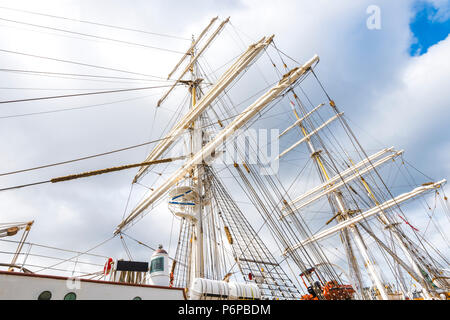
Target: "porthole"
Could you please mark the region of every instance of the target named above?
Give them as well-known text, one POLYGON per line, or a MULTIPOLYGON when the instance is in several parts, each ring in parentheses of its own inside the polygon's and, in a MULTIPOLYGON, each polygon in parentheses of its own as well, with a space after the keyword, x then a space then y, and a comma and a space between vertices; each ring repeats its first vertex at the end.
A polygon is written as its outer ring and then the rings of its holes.
POLYGON ((138 296, 137 296, 132 299, 134 300, 142 300, 142 298, 138 296))
POLYGON ((52 296, 51 292, 49 291, 44 291, 38 296, 38 300, 50 300, 52 296))
POLYGON ((74 292, 70 292, 68 293, 64 296, 64 300, 76 300, 76 294, 74 292))

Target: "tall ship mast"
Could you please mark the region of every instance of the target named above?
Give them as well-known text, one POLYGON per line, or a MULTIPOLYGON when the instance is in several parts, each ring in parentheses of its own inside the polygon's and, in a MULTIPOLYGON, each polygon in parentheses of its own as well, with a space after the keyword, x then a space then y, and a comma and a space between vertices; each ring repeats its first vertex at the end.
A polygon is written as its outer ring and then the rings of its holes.
MULTIPOLYGON (((230 24, 230 18, 222 19, 215 17, 196 37, 192 37, 189 47, 167 75, 170 82, 154 108, 160 110, 178 98, 182 89, 188 93, 181 105, 187 106, 184 113, 178 111, 145 159, 136 163, 55 178, 44 182, 60 183, 128 169, 138 169, 131 184, 145 186, 148 190, 126 213, 111 236, 122 241, 128 260, 94 254, 91 250, 78 252, 67 250, 72 256, 52 265, 78 261, 84 257, 97 261, 91 266, 100 270, 68 276, 41 273, 49 269, 28 262, 33 258, 32 248, 40 246, 26 241, 34 222, 0 224, 0 241, 14 247, 11 259, 1 264, 0 283, 12 289, 0 291, 0 299, 163 299, 222 300, 234 299, 303 300, 352 300, 448 299, 450 290, 448 257, 419 230, 408 214, 412 202, 424 204, 431 224, 438 214, 450 217, 448 201, 444 191, 445 179, 434 181, 422 174, 419 181, 410 172, 422 173, 403 159, 404 151, 393 147, 380 149, 372 153, 366 151, 338 103, 333 100, 317 74, 318 54, 300 64, 275 46, 274 35, 267 35, 247 46, 243 52, 219 69, 224 70, 220 75, 207 64, 204 56, 230 24), (162 203, 166 217, 175 221, 176 247, 154 244, 148 245, 128 235, 136 223, 145 224, 144 216, 160 209, 162 203), (263 57, 272 64, 277 80, 238 104, 229 92, 236 87, 245 90, 242 80, 250 70, 258 69, 257 61, 263 57), (127 238, 152 250, 150 261, 134 261, 125 242, 127 238), (271 116, 285 115, 290 122, 261 122, 271 116), (400 181, 412 188, 391 188, 400 181), (21 234, 20 240, 11 240, 21 234)), ((32 184, 6 188, 1 192, 10 192, 17 187, 39 187, 32 184)), ((437 223, 436 227, 448 245, 444 228, 437 223)), ((147 232, 158 234, 150 224, 147 232)))

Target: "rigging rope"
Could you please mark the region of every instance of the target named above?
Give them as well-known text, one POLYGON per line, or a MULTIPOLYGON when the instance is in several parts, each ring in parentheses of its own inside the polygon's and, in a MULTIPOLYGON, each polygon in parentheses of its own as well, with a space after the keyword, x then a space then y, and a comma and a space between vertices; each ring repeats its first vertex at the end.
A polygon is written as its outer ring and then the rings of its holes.
POLYGON ((124 239, 122 235, 120 233, 120 239, 127 255, 130 261, 134 260, 133 259, 131 255, 131 253, 128 248, 124 239))
MULTIPOLYGON (((24 255, 37 257, 49 259, 58 260, 65 260, 62 258, 54 257, 46 255, 36 254, 28 253, 30 252, 24 253, 22 252, 18 254, 20 255, 24 255)), ((79 264, 83 264, 102 267, 105 265, 97 264, 89 262, 78 261, 77 263, 79 264)), ((6 254, 11 255, 15 254, 14 252, 4 251, 0 251, 0 254, 6 254)), ((26 263, 25 265, 27 265, 26 263)))
POLYGON ((29 73, 31 74, 54 75, 75 76, 82 77, 103 78, 107 79, 130 80, 138 81, 161 82, 175 82, 172 80, 162 79, 158 80, 154 79, 134 78, 125 77, 109 76, 95 75, 89 74, 67 73, 56 72, 44 71, 30 70, 18 69, 0 68, 0 71, 5 72, 29 73))
POLYGON ((0 49, 0 52, 21 55, 36 58, 55 61, 65 63, 78 65, 82 66, 95 68, 112 71, 137 75, 167 80, 167 79, 163 77, 146 74, 134 72, 118 69, 113 68, 94 65, 85 63, 68 60, 61 59, 37 55, 15 51, 4 49, 0 49))
MULTIPOLYGON (((436 260, 432 258, 428 251, 426 249, 418 233, 414 230, 411 231, 415 236, 423 249, 422 252, 418 251, 419 247, 407 237, 400 228, 392 223, 389 215, 383 215, 392 226, 392 231, 398 235, 401 243, 412 256, 414 256, 415 263, 421 265, 427 269, 430 274, 437 274, 439 267, 436 260), (424 258, 426 254, 427 258, 424 258)), ((357 152, 361 151, 364 157, 368 157, 365 150, 362 147, 360 143, 344 118, 341 118, 340 121, 354 147, 357 152)), ((376 176, 383 186, 383 190, 386 190, 392 200, 393 199, 393 195, 391 191, 387 186, 377 169, 374 168, 373 171, 376 176)), ((326 96, 329 98, 328 94, 314 72, 312 71, 313 74, 326 96)), ((401 212, 405 218, 405 222, 408 221, 401 208, 394 200, 397 210, 401 212)), ((334 102, 330 99, 330 103, 337 114, 339 111, 334 102)), ((374 180, 375 185, 383 197, 385 196, 381 189, 374 180)), ((369 165, 373 166, 370 160, 369 165)), ((427 285, 425 281, 423 285, 427 285)))
MULTIPOLYGON (((153 251, 154 251, 158 250, 154 248, 134 238, 123 232, 119 233, 122 235, 128 236, 127 237, 141 245, 153 251)), ((174 260, 174 258, 169 255, 168 254, 168 258, 172 260, 174 260)))
POLYGON ((0 176, 4 176, 9 175, 41 169, 66 164, 80 161, 98 157, 107 155, 128 150, 144 146, 158 142, 159 142, 172 137, 166 137, 164 138, 158 139, 151 141, 123 148, 110 151, 92 155, 74 159, 55 163, 39 166, 31 168, 18 170, 10 172, 2 173, 0 173, 0 176))
POLYGON ((124 99, 108 102, 103 103, 86 105, 82 106, 65 108, 61 109, 56 109, 40 111, 34 112, 17 114, 2 116, 0 116, 0 119, 6 119, 23 117, 30 116, 41 115, 46 114, 50 114, 62 112, 79 110, 90 109, 103 106, 107 106, 119 103, 133 101, 148 98, 157 95, 159 95, 159 93, 155 94, 148 95, 132 98, 124 99))
POLYGON ((56 31, 68 33, 78 35, 104 40, 120 43, 129 45, 133 45, 146 48, 168 52, 180 54, 186 54, 183 52, 165 48, 162 48, 141 44, 110 38, 94 35, 72 31, 68 30, 45 26, 19 21, 2 18, 0 18, 0 20, 26 25, 34 27, 42 28, 56 31))
POLYGON ((24 10, 19 9, 0 6, 0 9, 10 10, 13 11, 26 13, 36 15, 59 19, 71 21, 84 23, 94 25, 112 28, 117 29, 142 33, 152 35, 177 39, 191 41, 191 39, 178 36, 152 32, 125 27, 112 25, 89 21, 59 16, 35 12, 34 11, 24 10))
POLYGON ((42 184, 49 183, 55 183, 77 179, 86 177, 108 173, 118 171, 125 170, 137 167, 145 166, 150 165, 171 162, 185 157, 179 157, 177 158, 170 158, 151 161, 126 165, 115 167, 86 172, 80 174, 76 174, 60 177, 55 178, 48 180, 27 184, 10 187, 0 189, 0 191, 5 191, 15 189, 42 184))
POLYGON ((35 272, 36 273, 46 270, 46 269, 50 269, 65 262, 70 261, 84 254, 86 254, 91 251, 101 246, 109 241, 115 237, 115 235, 113 235, 90 249, 87 250, 78 254, 77 255, 70 258, 66 259, 62 261, 47 267, 42 268, 35 272))
POLYGON ((106 94, 123 92, 136 91, 153 89, 169 87, 173 86, 171 85, 162 85, 160 86, 155 86, 136 88, 124 89, 114 90, 102 91, 83 93, 64 95, 53 96, 41 97, 22 99, 12 100, 0 101, 0 104, 5 104, 21 102, 25 102, 41 100, 45 100, 63 98, 83 96, 93 95, 106 94))
MULTIPOLYGON (((28 242, 24 242, 24 244, 29 245, 31 245, 48 249, 57 250, 65 252, 76 253, 81 253, 83 252, 66 249, 59 248, 51 246, 34 243, 28 242)), ((89 254, 83 253, 83 254, 95 257, 106 258, 106 259, 109 257, 96 254, 89 254)), ((13 240, 0 239, 0 241, 4 242, 13 243, 19 243, 19 241, 13 240)))

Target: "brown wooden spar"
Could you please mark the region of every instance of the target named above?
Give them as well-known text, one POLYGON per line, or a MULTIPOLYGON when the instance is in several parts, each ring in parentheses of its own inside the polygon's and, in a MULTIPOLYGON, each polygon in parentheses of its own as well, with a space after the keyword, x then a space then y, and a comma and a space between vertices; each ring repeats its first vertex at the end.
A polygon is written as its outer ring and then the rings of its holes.
POLYGON ((86 172, 78 174, 74 174, 55 178, 51 179, 50 182, 54 183, 83 178, 102 174, 125 170, 137 167, 154 165, 157 164, 172 162, 173 161, 182 159, 185 157, 179 157, 175 158, 169 158, 150 161, 120 166, 91 171, 86 172))

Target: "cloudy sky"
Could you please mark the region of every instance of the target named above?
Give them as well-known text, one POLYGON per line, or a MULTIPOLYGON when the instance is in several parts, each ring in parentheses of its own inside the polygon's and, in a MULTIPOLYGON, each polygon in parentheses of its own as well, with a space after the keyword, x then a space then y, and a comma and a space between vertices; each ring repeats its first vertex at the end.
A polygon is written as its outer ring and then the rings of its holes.
MULTIPOLYGON (((208 51, 212 70, 218 68, 241 52, 247 45, 263 36, 274 34, 276 46, 300 63, 317 53, 322 59, 316 70, 328 91, 346 115, 368 150, 392 145, 405 150, 407 159, 433 179, 449 178, 450 174, 449 110, 450 89, 450 6, 447 0, 375 1, 250 1, 127 1, 115 0, 87 1, 51 0, 33 1, 0 1, 0 89, 2 101, 85 92, 162 85, 166 83, 147 81, 165 77, 189 45, 191 36, 198 35, 212 17, 231 18, 231 23, 208 51), (86 78, 82 81, 73 76, 33 74, 10 70, 20 70, 99 75, 117 78, 86 78), (369 29, 366 24, 372 13, 366 10, 373 4, 380 9, 380 29, 369 29), (127 31, 74 21, 81 20, 143 30, 151 33, 127 31), (6 9, 11 8, 74 19, 62 19, 6 9), (110 38, 145 45, 139 46, 105 40, 97 37, 110 38), (51 60, 41 57, 46 57, 98 66, 102 68, 51 60), (169 49, 159 50, 150 47, 169 49)), ((138 144, 159 138, 177 109, 177 100, 184 98, 184 92, 177 92, 158 112, 155 121, 155 104, 164 89, 93 96, 3 104, 0 110, 0 172, 3 173, 76 158, 138 144)), ((0 192, 1 222, 36 220, 28 240, 34 242, 68 249, 84 251, 111 237, 114 229, 123 216, 135 170, 54 185, 45 185, 0 192)), ((1 188, 44 180, 63 175, 141 161, 149 151, 149 146, 58 167, 0 177, 1 188)), ((132 231, 136 238, 154 247, 159 243, 173 246, 175 235, 170 236, 172 219, 164 209, 146 216, 132 231)), ((241 86, 240 90, 253 94, 276 78, 266 65, 268 61, 261 60, 258 65, 262 74, 254 85, 241 86)), ((125 257, 121 241, 116 238, 94 251, 108 256, 125 257)), ((146 259, 152 252, 129 241, 135 260, 146 259)), ((147 191, 135 186, 133 196, 137 199, 147 191)))

